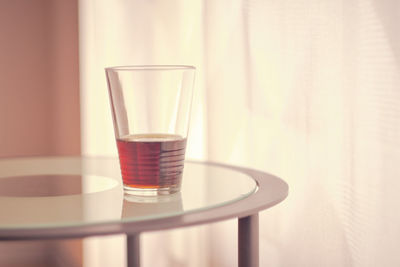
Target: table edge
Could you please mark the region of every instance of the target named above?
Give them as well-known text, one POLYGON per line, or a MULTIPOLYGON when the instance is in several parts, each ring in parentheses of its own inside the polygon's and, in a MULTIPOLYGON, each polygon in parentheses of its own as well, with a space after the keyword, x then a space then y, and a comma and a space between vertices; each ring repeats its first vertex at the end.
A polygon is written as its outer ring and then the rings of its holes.
POLYGON ((254 179, 258 186, 258 190, 251 195, 243 199, 225 205, 219 206, 205 210, 200 210, 171 216, 140 221, 125 221, 118 223, 110 222, 91 224, 80 226, 66 226, 46 228, 10 229, 0 229, 0 240, 37 240, 67 238, 80 238, 92 236, 97 236, 119 234, 138 234, 142 232, 164 230, 206 224, 236 218, 240 218, 248 216, 269 208, 276 205, 284 200, 288 195, 289 188, 286 182, 280 178, 271 174, 261 171, 253 169, 208 161, 187 160, 187 162, 198 164, 202 164, 232 169, 248 175, 254 179), (263 202, 263 198, 264 194, 276 194, 274 200, 267 203, 263 202), (278 192, 270 191, 267 185, 274 182, 275 187, 279 188, 278 192))

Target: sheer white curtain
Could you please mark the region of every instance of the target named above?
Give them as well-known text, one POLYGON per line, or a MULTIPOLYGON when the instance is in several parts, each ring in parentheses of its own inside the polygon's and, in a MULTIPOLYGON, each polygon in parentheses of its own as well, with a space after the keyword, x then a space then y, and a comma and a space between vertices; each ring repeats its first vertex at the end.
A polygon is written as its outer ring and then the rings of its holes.
MULTIPOLYGON (((290 184, 290 194, 285 202, 260 215, 260 244, 261 266, 399 266, 400 262, 396 241, 400 239, 400 199, 399 195, 400 157, 400 36, 397 19, 400 15, 400 2, 393 0, 356 0, 348 1, 294 0, 278 1, 266 0, 174 1, 80 0, 80 26, 83 150, 84 154, 116 154, 103 70, 104 66, 132 64, 189 64, 197 66, 196 99, 190 135, 189 156, 256 168, 282 176, 290 184)), ((206 227, 148 236, 147 239, 162 240, 155 248, 145 241, 145 261, 151 266, 205 266, 236 266, 236 251, 235 220, 206 227), (160 263, 151 262, 150 249, 174 256, 176 261, 160 263), (202 239, 197 248, 197 239, 202 239)), ((92 257, 98 253, 87 245, 92 257)))

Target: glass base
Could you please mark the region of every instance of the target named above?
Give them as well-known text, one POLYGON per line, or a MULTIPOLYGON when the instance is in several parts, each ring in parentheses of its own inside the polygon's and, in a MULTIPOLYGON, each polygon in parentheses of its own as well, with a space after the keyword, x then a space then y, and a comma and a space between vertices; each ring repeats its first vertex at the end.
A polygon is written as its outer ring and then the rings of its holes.
POLYGON ((128 186, 124 184, 123 186, 125 194, 137 196, 157 196, 170 195, 176 193, 180 191, 180 187, 175 187, 155 188, 141 188, 128 186))
POLYGON ((164 195, 147 196, 143 196, 128 194, 124 194, 124 200, 128 202, 141 203, 156 203, 161 204, 159 203, 176 202, 182 202, 181 193, 180 191, 177 192, 172 194, 164 195))

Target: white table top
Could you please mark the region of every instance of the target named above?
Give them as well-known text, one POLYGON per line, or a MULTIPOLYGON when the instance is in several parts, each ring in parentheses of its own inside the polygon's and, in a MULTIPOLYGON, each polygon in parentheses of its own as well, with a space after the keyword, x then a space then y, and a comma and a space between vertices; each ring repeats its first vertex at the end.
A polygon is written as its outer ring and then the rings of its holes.
POLYGON ((37 157, 35 158, 20 158, 0 159, 0 239, 34 239, 66 237, 81 237, 85 236, 145 231, 170 228, 216 221, 231 217, 237 217, 266 208, 280 202, 286 197, 288 188, 285 182, 271 175, 252 170, 210 163, 186 162, 185 165, 181 192, 169 196, 151 197, 137 197, 123 194, 118 160, 114 158, 66 157, 37 157))

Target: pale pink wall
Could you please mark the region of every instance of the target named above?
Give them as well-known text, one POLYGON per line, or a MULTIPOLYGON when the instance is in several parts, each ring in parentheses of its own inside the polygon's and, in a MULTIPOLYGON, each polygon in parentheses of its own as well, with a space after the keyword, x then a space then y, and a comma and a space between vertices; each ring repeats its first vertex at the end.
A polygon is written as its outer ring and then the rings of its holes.
POLYGON ((0 4, 0 156, 58 154, 80 154, 80 149, 78 67, 78 36, 77 13, 77 1, 58 0, 20 0, 6 1, 2 0, 0 4))
POLYGON ((52 92, 51 109, 53 113, 52 121, 53 125, 52 130, 52 152, 58 154, 80 154, 80 113, 79 90, 79 68, 78 51, 79 47, 78 36, 78 0, 48 0, 51 30, 50 35, 51 52, 49 53, 50 63, 50 67, 52 72, 50 89, 52 92))
MULTIPOLYGON (((0 157, 36 155, 80 155, 80 137, 78 47, 78 17, 77 0, 0 0, 0 157)), ((60 242, 50 241, 42 242, 0 242, 0 266, 81 266, 81 241, 68 241, 60 242)))

